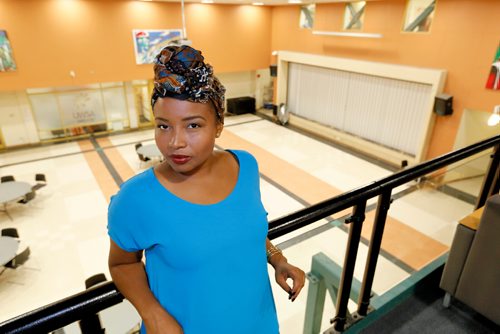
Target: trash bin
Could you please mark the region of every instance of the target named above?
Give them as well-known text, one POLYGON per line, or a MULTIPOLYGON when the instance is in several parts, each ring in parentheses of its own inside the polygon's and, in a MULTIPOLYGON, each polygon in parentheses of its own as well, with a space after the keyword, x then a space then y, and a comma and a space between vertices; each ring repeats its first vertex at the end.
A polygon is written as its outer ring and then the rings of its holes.
POLYGON ((236 115, 248 113, 255 113, 256 109, 256 107, 255 98, 251 97, 236 97, 238 98, 233 98, 227 99, 227 112, 236 115))

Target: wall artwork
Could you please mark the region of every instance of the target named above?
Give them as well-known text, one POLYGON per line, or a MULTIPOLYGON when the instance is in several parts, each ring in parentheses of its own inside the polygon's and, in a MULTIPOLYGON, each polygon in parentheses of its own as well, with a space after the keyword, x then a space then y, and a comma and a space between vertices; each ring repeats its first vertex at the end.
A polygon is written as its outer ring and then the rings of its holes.
POLYGON ((136 64, 152 64, 154 61, 154 57, 165 47, 170 44, 175 44, 175 41, 181 40, 181 29, 176 29, 172 30, 133 30, 134 47, 135 49, 136 64))
POLYGON ((12 51, 9 40, 8 40, 6 31, 4 30, 0 30, 0 71, 15 71, 16 69, 16 65, 12 55, 12 51))
POLYGON ((500 90, 500 43, 497 49, 496 53, 491 66, 490 72, 487 79, 486 88, 489 89, 496 90, 500 90))

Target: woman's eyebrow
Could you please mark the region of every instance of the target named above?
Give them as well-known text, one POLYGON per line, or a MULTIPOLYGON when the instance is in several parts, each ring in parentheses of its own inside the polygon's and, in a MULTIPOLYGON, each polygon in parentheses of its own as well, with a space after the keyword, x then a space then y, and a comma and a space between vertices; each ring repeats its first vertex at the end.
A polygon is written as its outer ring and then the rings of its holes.
POLYGON ((205 120, 205 117, 204 117, 200 115, 193 115, 195 116, 190 116, 182 119, 183 121, 187 121, 195 119, 199 119, 197 118, 204 120, 205 120))
MULTIPOLYGON (((182 117, 182 121, 188 121, 196 119, 199 119, 206 120, 206 118, 200 115, 193 115, 195 116, 190 116, 183 118, 182 117)), ((161 117, 157 117, 159 116, 155 117, 155 120, 167 122, 169 121, 168 119, 161 117)))

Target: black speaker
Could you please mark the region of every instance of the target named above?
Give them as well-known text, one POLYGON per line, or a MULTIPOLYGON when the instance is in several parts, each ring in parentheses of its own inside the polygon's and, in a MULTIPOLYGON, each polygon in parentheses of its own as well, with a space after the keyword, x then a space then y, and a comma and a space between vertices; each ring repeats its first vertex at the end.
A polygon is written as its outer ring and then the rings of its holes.
POLYGON ((255 98, 251 97, 237 97, 239 98, 235 98, 227 99, 227 109, 228 113, 234 114, 237 115, 247 113, 255 113, 256 109, 256 107, 255 98))
POLYGON ((270 68, 270 76, 273 77, 277 77, 277 65, 270 65, 269 70, 270 68))
POLYGON ((443 116, 447 115, 451 115, 453 112, 453 105, 452 107, 453 98, 451 95, 445 94, 439 94, 435 96, 434 112, 437 114, 443 116))

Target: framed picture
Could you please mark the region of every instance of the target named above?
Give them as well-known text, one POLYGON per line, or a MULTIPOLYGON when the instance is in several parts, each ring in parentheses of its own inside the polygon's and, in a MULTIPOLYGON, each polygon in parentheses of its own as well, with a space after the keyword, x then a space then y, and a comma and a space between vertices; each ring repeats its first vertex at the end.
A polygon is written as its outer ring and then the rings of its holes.
POLYGON ((182 29, 164 30, 135 30, 134 28, 133 33, 134 46, 135 52, 136 64, 152 64, 154 61, 154 57, 165 47, 170 44, 172 44, 181 39, 182 33, 182 29))
POLYGON ((16 65, 12 55, 12 51, 9 40, 8 40, 6 31, 4 30, 0 30, 0 71, 15 71, 16 69, 16 65))
POLYGON ((486 88, 489 89, 496 90, 500 90, 500 43, 497 48, 496 53, 491 66, 490 72, 487 79, 486 88))

